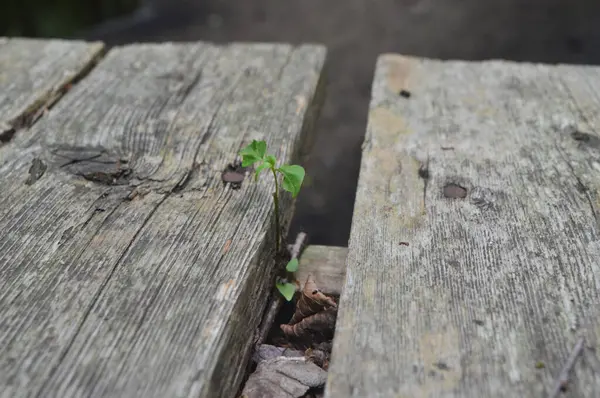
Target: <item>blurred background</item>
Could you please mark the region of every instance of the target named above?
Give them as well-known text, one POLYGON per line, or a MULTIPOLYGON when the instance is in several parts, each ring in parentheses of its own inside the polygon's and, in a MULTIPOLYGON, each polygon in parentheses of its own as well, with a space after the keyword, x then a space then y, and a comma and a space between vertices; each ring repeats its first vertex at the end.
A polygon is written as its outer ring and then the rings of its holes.
POLYGON ((0 35, 100 39, 111 45, 145 41, 180 41, 201 40, 219 42, 237 41, 312 42, 325 44, 329 50, 327 99, 317 127, 317 140, 312 157, 305 166, 311 182, 300 195, 291 234, 304 230, 309 234, 311 244, 347 246, 360 160, 360 148, 365 132, 371 83, 376 57, 385 51, 434 58, 476 60, 495 58, 519 61, 554 63, 600 64, 600 0, 236 0, 0 0, 0 35))

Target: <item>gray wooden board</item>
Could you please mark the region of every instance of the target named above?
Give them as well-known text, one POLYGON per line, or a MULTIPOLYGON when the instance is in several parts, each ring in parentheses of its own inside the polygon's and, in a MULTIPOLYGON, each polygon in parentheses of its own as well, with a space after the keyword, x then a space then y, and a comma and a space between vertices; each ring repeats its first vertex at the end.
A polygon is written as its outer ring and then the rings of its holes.
MULTIPOLYGON (((295 161, 308 138, 322 93, 320 75, 326 52, 320 45, 236 44, 221 46, 202 43, 164 44, 131 45, 112 49, 95 69, 30 129, 22 131, 0 151, 0 256, 0 396, 56 397, 232 397, 242 381, 255 330, 272 287, 269 277, 273 268, 272 181, 266 177, 255 183, 248 178, 237 191, 221 182, 221 171, 236 158, 240 148, 254 139, 266 139, 271 152, 284 161, 295 161)), ((288 194, 281 203, 286 225, 294 208, 288 194)))
POLYGON ((340 296, 345 275, 346 260, 348 249, 344 247, 313 245, 309 245, 303 252, 300 259, 300 265, 296 275, 297 280, 303 285, 306 281, 309 275, 313 277, 319 290, 328 295, 340 296))
POLYGON ((13 129, 27 123, 27 119, 33 116, 38 109, 55 101, 60 96, 67 85, 77 79, 88 70, 102 53, 104 47, 102 43, 89 43, 78 41, 26 39, 17 38, 12 39, 0 37, 0 144, 9 138, 3 134, 14 134, 13 129))
POLYGON ((328 398, 351 397, 545 397, 580 336, 586 340, 583 355, 574 365, 567 397, 600 397, 600 363, 598 359, 600 327, 600 248, 598 215, 600 204, 600 67, 551 66, 490 61, 483 62, 437 61, 385 54, 378 59, 353 219, 347 264, 326 394, 328 398), (466 188, 466 198, 449 198, 442 192, 449 183, 466 188), (404 89, 413 94, 408 98, 398 94, 404 89))

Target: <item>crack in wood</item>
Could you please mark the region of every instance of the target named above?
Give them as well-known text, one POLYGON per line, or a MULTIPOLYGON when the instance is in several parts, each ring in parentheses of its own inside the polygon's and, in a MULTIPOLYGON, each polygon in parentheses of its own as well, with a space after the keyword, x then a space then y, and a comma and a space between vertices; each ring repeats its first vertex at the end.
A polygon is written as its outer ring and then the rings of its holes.
POLYGON ((28 172, 29 176, 24 184, 31 185, 41 178, 44 174, 47 168, 47 166, 43 161, 38 158, 34 158, 31 166, 28 172))
POLYGON ((4 144, 10 142, 14 137, 16 133, 16 129, 13 127, 11 127, 4 131, 0 131, 0 143, 4 144))
POLYGON ((71 77, 64 81, 56 88, 52 88, 42 94, 30 104, 26 110, 15 118, 7 122, 9 127, 5 131, 0 130, 0 143, 5 144, 11 141, 19 130, 30 128, 49 110, 77 84, 88 75, 103 58, 106 53, 106 48, 102 45, 91 58, 76 71, 71 77))

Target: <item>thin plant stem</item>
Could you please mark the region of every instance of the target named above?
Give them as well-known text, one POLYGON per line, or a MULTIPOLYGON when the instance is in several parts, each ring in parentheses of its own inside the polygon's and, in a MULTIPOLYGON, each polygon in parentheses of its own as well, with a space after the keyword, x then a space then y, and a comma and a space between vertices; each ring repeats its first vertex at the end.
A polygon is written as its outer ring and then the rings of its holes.
POLYGON ((280 251, 280 232, 279 213, 279 209, 278 192, 279 194, 278 181, 277 176, 275 168, 271 167, 271 170, 273 174, 275 182, 275 191, 273 194, 274 203, 275 217, 276 239, 276 255, 278 255, 280 251))

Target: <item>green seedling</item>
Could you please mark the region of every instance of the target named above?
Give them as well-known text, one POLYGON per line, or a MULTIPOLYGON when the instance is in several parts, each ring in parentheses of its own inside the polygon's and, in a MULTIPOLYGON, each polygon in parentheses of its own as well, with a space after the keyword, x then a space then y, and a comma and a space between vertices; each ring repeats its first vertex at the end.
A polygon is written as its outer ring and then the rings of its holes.
MULTIPOLYGON (((287 282, 279 282, 275 283, 278 290, 284 297, 287 301, 291 301, 294 295, 296 288, 295 284, 287 282)), ((299 263, 297 258, 292 258, 286 266, 286 270, 291 279, 294 280, 294 274, 298 269, 299 263)))
MULTIPOLYGON (((240 155, 242 158, 242 166, 247 167, 255 165, 255 180, 258 180, 259 175, 265 170, 270 170, 275 182, 275 190, 273 194, 273 198, 275 217, 276 241, 276 253, 280 253, 281 243, 281 228, 279 216, 279 202, 280 186, 284 190, 290 192, 294 198, 299 194, 305 175, 305 169, 298 165, 282 165, 278 167, 276 158, 273 155, 267 154, 267 145, 265 141, 259 141, 253 140, 251 144, 241 150, 240 155), (283 179, 280 185, 278 174, 282 175, 283 179)), ((289 281, 285 282, 276 282, 276 287, 286 300, 291 301, 295 292, 295 285, 289 281)), ((289 280, 298 269, 298 259, 293 259, 286 265, 286 269, 289 280)))
POLYGON ((287 301, 291 301, 293 299, 296 289, 296 288, 295 284, 287 282, 276 282, 276 287, 281 294, 287 301))

